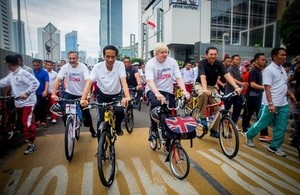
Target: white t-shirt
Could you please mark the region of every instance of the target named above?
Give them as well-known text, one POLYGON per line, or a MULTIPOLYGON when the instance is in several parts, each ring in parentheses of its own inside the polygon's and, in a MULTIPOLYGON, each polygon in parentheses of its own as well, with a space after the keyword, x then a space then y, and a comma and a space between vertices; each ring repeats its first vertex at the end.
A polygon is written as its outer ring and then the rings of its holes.
POLYGON ((104 61, 94 65, 89 77, 92 81, 97 82, 97 85, 100 91, 105 94, 110 95, 115 95, 121 92, 121 85, 120 78, 126 78, 126 76, 125 67, 123 63, 119 61, 115 61, 113 68, 111 71, 108 70, 104 61))
POLYGON ((72 94, 72 95, 81 96, 83 92, 85 85, 87 78, 88 80, 89 75, 89 71, 87 67, 82 63, 78 63, 78 67, 74 68, 68 63, 63 66, 62 67, 57 75, 58 78, 62 79, 65 77, 66 82, 67 84, 66 88, 66 92, 72 94))
POLYGON ((181 72, 184 83, 193 83, 194 81, 194 71, 191 67, 188 71, 186 68, 183 68, 179 71, 181 72))
MULTIPOLYGON (((267 85, 271 86, 271 91, 272 101, 274 106, 284 106, 288 104, 287 97, 286 98, 287 92, 287 74, 283 67, 277 65, 273 62, 265 68, 262 72, 263 78, 263 85, 267 85)), ((267 101, 265 92, 263 93, 262 104, 264 105, 268 105, 268 101, 267 101)))
POLYGON ((49 72, 46 70, 48 72, 49 78, 49 84, 48 93, 52 94, 53 90, 54 81, 55 81, 57 74, 57 72, 53 71, 55 70, 52 70, 49 72))
MULTIPOLYGON (((148 61, 145 67, 145 76, 147 80, 153 80, 156 85, 157 89, 160 91, 164 91, 169 93, 173 93, 173 77, 176 79, 182 77, 179 68, 178 64, 174 58, 169 57, 164 61, 166 62, 161 63, 157 61, 156 56, 148 61)), ((147 84, 146 89, 146 93, 150 90, 149 86, 147 84)))
POLYGON ((0 88, 2 87, 11 86, 12 92, 13 97, 18 97, 26 93, 30 93, 29 97, 26 99, 21 99, 15 100, 15 105, 18 109, 19 108, 26 106, 34 106, 36 103, 36 97, 35 93, 38 88, 40 84, 38 80, 30 73, 24 69, 20 67, 19 69, 14 72, 10 72, 6 77, 0 80, 0 88))

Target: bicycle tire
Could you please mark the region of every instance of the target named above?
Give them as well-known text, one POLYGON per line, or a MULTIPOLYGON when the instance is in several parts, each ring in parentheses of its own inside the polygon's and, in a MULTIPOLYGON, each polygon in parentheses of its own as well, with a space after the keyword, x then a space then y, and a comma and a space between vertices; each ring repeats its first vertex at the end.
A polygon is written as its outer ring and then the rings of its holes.
POLYGON ((225 116, 223 117, 222 117, 220 122, 218 132, 219 130, 219 140, 220 146, 225 156, 229 158, 230 159, 234 158, 237 154, 239 149, 239 138, 237 129, 235 124, 229 116, 225 116))
POLYGON ((141 106, 143 99, 140 99, 138 102, 138 111, 141 111, 141 106))
POLYGON ((97 161, 98 167, 98 171, 101 182, 105 187, 110 187, 112 184, 114 180, 115 172, 115 164, 116 160, 115 157, 115 148, 110 138, 109 130, 103 130, 101 134, 98 146, 97 161))
POLYGON ((125 121, 125 126, 128 133, 131 134, 133 132, 134 122, 133 108, 132 105, 129 105, 126 110, 124 119, 125 121))
POLYGON ((73 125, 74 121, 73 118, 69 117, 68 117, 66 121, 65 134, 65 139, 64 137, 65 145, 65 156, 68 161, 71 161, 73 156, 74 150, 75 140, 73 134, 73 125))
MULTIPOLYGON (((202 125, 198 123, 198 124, 195 130, 196 130, 196 137, 200 139, 203 137, 204 137, 205 134, 207 134, 207 129, 202 126, 202 125)), ((199 119, 200 108, 196 107, 197 108, 194 108, 191 114, 192 117, 198 121, 199 119)))
POLYGON ((81 123, 79 118, 80 117, 76 116, 76 121, 77 125, 76 123, 75 136, 76 140, 79 140, 80 136, 80 128, 81 124, 79 123, 81 123))
POLYGON ((189 157, 186 151, 180 146, 173 144, 171 147, 171 149, 169 157, 169 161, 170 169, 172 173, 176 178, 181 180, 187 177, 189 173, 190 167, 190 162, 189 157))
POLYGON ((151 128, 149 128, 149 141, 150 147, 154 152, 157 148, 157 138, 155 138, 152 134, 151 128))

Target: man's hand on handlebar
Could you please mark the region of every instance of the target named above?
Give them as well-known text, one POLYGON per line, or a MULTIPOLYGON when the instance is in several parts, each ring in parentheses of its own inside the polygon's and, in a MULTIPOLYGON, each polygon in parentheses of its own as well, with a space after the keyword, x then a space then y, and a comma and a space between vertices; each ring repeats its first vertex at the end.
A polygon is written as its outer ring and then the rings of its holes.
POLYGON ((126 107, 128 103, 131 99, 132 98, 128 98, 124 97, 125 98, 122 98, 121 102, 121 106, 124 107, 126 107))
POLYGON ((203 92, 206 96, 210 97, 208 96, 211 96, 212 92, 209 90, 203 90, 203 92))
POLYGON ((80 104, 83 108, 84 107, 88 106, 88 100, 84 99, 82 99, 80 100, 80 104))
POLYGON ((158 101, 159 100, 161 103, 162 106, 165 102, 166 101, 164 96, 160 93, 156 94, 155 95, 158 101))
POLYGON ((59 98, 58 97, 56 94, 52 94, 51 97, 53 100, 58 101, 59 98))
POLYGON ((235 88, 235 92, 239 95, 241 95, 242 89, 240 87, 236 87, 238 88, 235 88))
POLYGON ((184 90, 182 93, 186 98, 188 101, 190 98, 190 93, 189 92, 184 90))

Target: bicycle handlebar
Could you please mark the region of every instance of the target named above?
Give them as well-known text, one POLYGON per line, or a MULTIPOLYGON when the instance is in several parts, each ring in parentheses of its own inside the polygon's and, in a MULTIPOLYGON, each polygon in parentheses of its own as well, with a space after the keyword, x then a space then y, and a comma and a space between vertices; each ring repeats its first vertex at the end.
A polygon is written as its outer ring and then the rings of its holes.
POLYGON ((185 104, 187 98, 183 95, 184 96, 179 97, 178 100, 179 98, 179 102, 177 106, 178 107, 169 107, 169 100, 165 99, 165 103, 164 104, 168 110, 174 110, 172 109, 177 110, 180 108, 183 108, 185 104))
POLYGON ((226 95, 222 95, 214 93, 211 93, 211 97, 214 98, 220 98, 221 100, 225 100, 235 96, 238 95, 236 91, 232 92, 226 95))
POLYGON ((67 99, 59 97, 58 100, 59 101, 73 102, 80 102, 81 98, 71 99, 67 99))
POLYGON ((16 96, 0 96, 0 99, 13 99, 18 100, 21 98, 18 96, 14 97, 16 96))

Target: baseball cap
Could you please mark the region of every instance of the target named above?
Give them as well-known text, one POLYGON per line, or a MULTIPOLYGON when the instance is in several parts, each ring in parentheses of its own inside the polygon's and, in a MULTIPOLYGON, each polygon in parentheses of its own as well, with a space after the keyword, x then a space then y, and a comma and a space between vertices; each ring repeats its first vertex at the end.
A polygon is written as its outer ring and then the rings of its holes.
POLYGON ((130 65, 134 66, 139 66, 139 63, 137 62, 135 62, 130 65))

